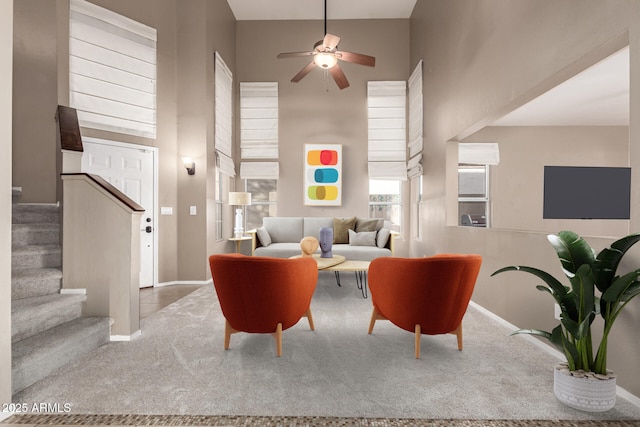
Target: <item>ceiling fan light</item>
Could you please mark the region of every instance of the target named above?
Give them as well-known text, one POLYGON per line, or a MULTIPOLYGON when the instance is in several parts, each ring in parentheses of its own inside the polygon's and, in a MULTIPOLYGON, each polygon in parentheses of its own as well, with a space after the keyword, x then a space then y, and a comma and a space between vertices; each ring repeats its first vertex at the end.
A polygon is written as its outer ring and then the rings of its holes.
POLYGON ((333 67, 337 64, 338 60, 334 54, 328 53, 317 53, 314 58, 314 63, 321 68, 325 69, 329 69, 333 67))

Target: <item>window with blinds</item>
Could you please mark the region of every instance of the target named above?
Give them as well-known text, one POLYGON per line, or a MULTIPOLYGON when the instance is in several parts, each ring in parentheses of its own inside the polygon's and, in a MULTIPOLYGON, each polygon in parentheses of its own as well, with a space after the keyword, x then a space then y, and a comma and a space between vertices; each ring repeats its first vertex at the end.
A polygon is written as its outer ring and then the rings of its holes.
POLYGON ((235 168, 232 156, 232 130, 233 126, 232 101, 233 94, 232 89, 232 73, 218 52, 216 52, 214 69, 215 75, 215 134, 214 143, 216 152, 217 164, 220 168, 221 172, 229 176, 235 176, 235 168))
POLYGON ((422 60, 420 60, 410 77, 408 81, 408 107, 409 111, 408 128, 408 142, 409 160, 407 166, 408 177, 412 178, 423 174, 422 162, 423 140, 423 99, 422 76, 422 60))
POLYGON ((378 81, 376 82, 368 82, 368 161, 369 179, 407 180, 406 152, 407 141, 406 130, 406 81, 378 81))
POLYGON ((240 125, 241 159, 278 159, 279 155, 278 148, 278 82, 240 82, 240 125))
POLYGON ((70 106, 76 109, 80 126, 90 128, 151 138, 156 138, 156 47, 157 37, 155 29, 83 0, 70 0, 70 11, 69 68, 70 106))

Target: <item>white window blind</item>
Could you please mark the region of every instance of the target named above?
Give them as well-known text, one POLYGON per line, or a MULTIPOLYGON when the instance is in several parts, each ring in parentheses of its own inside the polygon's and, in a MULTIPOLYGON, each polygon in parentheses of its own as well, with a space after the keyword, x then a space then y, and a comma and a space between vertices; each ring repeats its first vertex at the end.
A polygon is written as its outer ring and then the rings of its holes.
POLYGON ((423 107, 422 60, 420 60, 410 77, 408 83, 408 99, 409 116, 408 125, 409 129, 408 134, 408 149, 409 153, 408 176, 411 177, 417 176, 422 174, 422 165, 421 165, 423 146, 423 107))
POLYGON ((459 143, 458 148, 458 156, 459 158, 458 163, 463 164, 472 164, 495 165, 499 165, 499 148, 498 143, 459 143))
POLYGON ((240 177, 243 179, 279 179, 279 166, 278 162, 242 162, 240 168, 240 177))
POLYGON ((155 29, 83 0, 71 0, 70 9, 69 70, 70 106, 76 109, 80 126, 85 127, 152 138, 156 138, 156 47, 157 37, 155 29))
POLYGON ((229 157, 219 151, 216 151, 216 165, 219 169, 221 173, 231 177, 235 177, 235 166, 232 158, 229 157))
POLYGON ((406 127, 406 81, 379 81, 377 82, 368 82, 368 147, 369 175, 370 179, 398 179, 407 180, 406 161, 406 146, 407 142, 406 127))
POLYGON ((215 64, 214 68, 215 76, 215 138, 214 144, 216 150, 228 158, 232 158, 232 129, 233 125, 232 104, 232 73, 218 52, 215 52, 215 64))
POLYGON ((278 148, 278 82, 240 82, 240 125, 241 159, 278 159, 278 148))

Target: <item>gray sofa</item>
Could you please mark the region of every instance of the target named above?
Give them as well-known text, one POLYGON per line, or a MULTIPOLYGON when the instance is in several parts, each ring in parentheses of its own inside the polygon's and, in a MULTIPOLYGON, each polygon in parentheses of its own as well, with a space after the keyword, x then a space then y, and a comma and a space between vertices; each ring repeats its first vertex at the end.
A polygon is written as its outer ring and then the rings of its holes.
MULTIPOLYGON (((320 227, 334 227, 334 237, 339 236, 341 231, 350 223, 349 219, 338 218, 294 217, 264 217, 262 227, 248 232, 252 237, 252 255, 285 258, 301 254, 300 242, 303 237, 312 236, 318 238, 320 227)), ((363 218, 356 218, 349 234, 349 241, 342 243, 334 243, 332 249, 333 255, 342 255, 348 260, 370 261, 377 257, 394 256, 394 239, 398 233, 390 230, 383 219, 363 218)), ((320 248, 315 252, 320 254, 320 248)))

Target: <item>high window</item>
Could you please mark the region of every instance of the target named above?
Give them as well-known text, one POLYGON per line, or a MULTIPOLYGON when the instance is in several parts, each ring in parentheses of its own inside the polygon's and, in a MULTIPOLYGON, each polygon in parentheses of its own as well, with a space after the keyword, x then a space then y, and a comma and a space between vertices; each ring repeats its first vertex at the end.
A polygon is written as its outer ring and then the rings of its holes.
POLYGON ((376 218, 382 218, 389 221, 397 227, 401 227, 402 223, 402 186, 400 180, 369 180, 369 217, 376 218))

